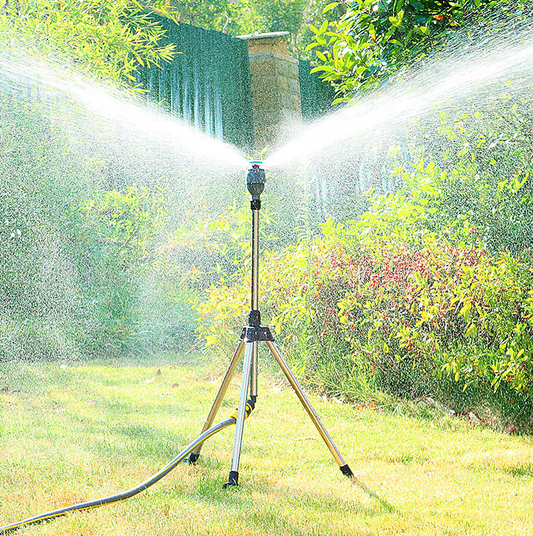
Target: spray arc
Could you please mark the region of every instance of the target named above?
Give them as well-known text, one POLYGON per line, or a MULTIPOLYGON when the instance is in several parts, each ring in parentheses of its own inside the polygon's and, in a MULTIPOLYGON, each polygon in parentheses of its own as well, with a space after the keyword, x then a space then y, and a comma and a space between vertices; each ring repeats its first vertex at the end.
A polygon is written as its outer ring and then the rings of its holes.
POLYGON ((76 504, 48 512, 0 527, 0 535, 11 533, 24 526, 49 521, 75 511, 86 510, 128 499, 140 493, 160 480, 182 462, 197 463, 203 443, 218 432, 232 425, 236 426, 232 461, 228 481, 223 487, 238 486, 239 468, 245 421, 256 406, 258 395, 258 357, 259 343, 264 342, 285 375, 288 381, 344 475, 352 477, 353 473, 331 438, 278 348, 268 326, 262 326, 259 305, 259 214, 261 207, 261 198, 266 182, 266 174, 261 161, 252 161, 246 180, 247 189, 251 196, 251 275, 250 279, 251 309, 248 316, 248 325, 243 327, 239 341, 199 436, 186 447, 171 461, 154 475, 137 486, 123 492, 99 499, 76 504), (229 418, 217 424, 213 425, 229 385, 244 355, 242 378, 238 407, 229 418))

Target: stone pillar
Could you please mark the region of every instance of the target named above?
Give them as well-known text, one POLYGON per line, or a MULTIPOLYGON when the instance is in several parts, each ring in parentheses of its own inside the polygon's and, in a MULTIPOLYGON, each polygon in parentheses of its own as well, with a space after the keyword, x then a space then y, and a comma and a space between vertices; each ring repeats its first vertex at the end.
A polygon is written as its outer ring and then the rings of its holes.
POLYGON ((266 146, 273 147, 280 144, 287 139, 292 131, 298 128, 302 121, 299 75, 299 63, 297 59, 291 57, 287 47, 286 38, 289 32, 258 34, 240 37, 248 41, 255 144, 257 150, 261 152, 266 146))

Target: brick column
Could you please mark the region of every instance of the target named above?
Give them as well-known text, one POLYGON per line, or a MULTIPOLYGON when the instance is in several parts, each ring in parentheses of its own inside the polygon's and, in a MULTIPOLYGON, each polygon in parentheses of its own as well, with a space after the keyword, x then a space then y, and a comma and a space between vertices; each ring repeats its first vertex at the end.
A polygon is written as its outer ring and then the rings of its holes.
POLYGON ((272 147, 281 143, 289 136, 290 132, 301 124, 302 116, 299 76, 299 64, 298 60, 290 56, 286 42, 287 31, 277 33, 258 34, 240 37, 248 41, 250 68, 255 145, 257 150, 262 150, 267 146, 272 147))

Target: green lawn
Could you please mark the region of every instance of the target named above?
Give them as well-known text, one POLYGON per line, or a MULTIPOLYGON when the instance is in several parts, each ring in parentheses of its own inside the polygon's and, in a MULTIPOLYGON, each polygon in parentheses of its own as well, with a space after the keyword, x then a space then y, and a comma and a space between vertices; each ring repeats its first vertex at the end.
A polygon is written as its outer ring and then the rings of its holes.
MULTIPOLYGON (((239 487, 223 490, 231 461, 234 427, 224 430, 207 442, 197 466, 180 465, 159 483, 132 499, 85 512, 73 513, 52 522, 20 529, 19 535, 117 536, 142 535, 299 535, 520 535, 533 534, 533 438, 511 436, 426 410, 417 417, 326 402, 311 396, 312 403, 357 477, 353 482, 343 476, 291 390, 264 372, 261 377, 258 407, 246 423, 239 487)), ((0 525, 70 504, 109 495, 136 485, 170 461, 199 432, 219 384, 206 366, 173 364, 170 359, 157 361, 26 364, 0 364, 0 525)), ((237 402, 239 377, 222 408, 219 421, 227 417, 237 402)))

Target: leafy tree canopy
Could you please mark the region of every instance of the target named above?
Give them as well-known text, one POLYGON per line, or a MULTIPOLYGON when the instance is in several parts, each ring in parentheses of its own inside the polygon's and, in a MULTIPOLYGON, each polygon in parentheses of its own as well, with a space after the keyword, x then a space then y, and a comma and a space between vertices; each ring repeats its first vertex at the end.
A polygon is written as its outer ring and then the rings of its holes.
MULTIPOLYGON (((290 32, 289 45, 294 53, 301 57, 307 44, 311 42, 313 35, 309 25, 318 23, 323 8, 327 5, 329 0, 213 0, 209 2, 198 2, 194 0, 172 0, 172 6, 177 12, 181 21, 204 27, 226 32, 232 35, 285 31, 290 32)), ((336 10, 339 17, 342 12, 343 6, 336 10)))
POLYGON ((332 82, 342 96, 348 97, 358 90, 375 86, 399 70, 426 55, 432 50, 451 45, 458 30, 467 27, 470 35, 482 34, 501 22, 525 17, 531 8, 525 0, 512 2, 508 0, 491 1, 487 0, 345 0, 328 4, 324 9, 322 23, 311 27, 314 33, 314 40, 306 49, 314 49, 318 65, 315 70, 321 72, 324 79, 332 82), (339 19, 335 17, 342 6, 344 13, 339 19))
POLYGON ((66 56, 88 68, 101 77, 117 81, 131 81, 137 64, 146 65, 156 64, 172 57, 174 46, 159 46, 158 41, 163 31, 159 22, 161 16, 173 18, 175 13, 164 0, 0 0, 0 42, 6 43, 15 38, 27 46, 34 45, 40 53, 66 56))

